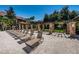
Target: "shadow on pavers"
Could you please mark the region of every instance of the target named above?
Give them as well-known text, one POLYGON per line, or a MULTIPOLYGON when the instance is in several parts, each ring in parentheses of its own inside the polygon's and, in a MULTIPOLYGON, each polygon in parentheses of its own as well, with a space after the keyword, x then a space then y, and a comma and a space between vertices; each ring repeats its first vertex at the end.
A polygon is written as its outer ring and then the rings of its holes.
POLYGON ((24 43, 24 41, 19 41, 16 43, 20 44, 24 43))
POLYGON ((32 46, 27 45, 27 46, 23 48, 24 51, 29 54, 30 52, 36 49, 39 44, 39 42, 38 42, 32 46))

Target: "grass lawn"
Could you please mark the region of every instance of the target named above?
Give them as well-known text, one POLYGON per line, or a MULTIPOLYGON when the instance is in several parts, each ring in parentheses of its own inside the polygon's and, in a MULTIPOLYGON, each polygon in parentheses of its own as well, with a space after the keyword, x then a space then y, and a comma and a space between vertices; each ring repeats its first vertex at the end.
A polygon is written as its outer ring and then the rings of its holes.
POLYGON ((49 32, 49 29, 45 29, 42 31, 49 32))
MULTIPOLYGON (((62 29, 55 29, 54 32, 64 33, 63 32, 65 31, 62 29)), ((45 29, 42 31, 49 32, 49 29, 45 29)))
POLYGON ((55 29, 54 32, 58 32, 63 33, 65 31, 62 29, 55 29))

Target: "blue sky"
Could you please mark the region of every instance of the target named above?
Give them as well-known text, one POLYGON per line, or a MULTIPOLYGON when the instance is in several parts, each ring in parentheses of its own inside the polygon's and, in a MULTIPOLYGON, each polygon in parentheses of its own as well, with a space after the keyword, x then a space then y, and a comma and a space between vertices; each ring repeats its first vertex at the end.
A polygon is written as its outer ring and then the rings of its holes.
MULTIPOLYGON (((31 16, 35 16, 35 20, 43 20, 44 16, 44 14, 49 14, 53 13, 54 10, 62 10, 60 9, 64 6, 62 5, 0 5, 0 11, 3 11, 7 9, 11 6, 12 6, 17 16, 21 16, 26 18, 31 16)), ((79 5, 69 5, 69 9, 71 10, 75 10, 79 11, 79 5)))

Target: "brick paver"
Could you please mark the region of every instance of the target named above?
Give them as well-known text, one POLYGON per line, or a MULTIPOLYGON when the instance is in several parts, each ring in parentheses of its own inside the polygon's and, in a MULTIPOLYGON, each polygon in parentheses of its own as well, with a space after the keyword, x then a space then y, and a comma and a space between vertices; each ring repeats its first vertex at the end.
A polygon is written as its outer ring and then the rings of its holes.
MULTIPOLYGON (((34 49, 30 51, 32 52, 30 52, 30 53, 34 54, 32 53, 37 54, 55 54, 53 53, 60 54, 64 54, 69 53, 67 54, 75 53, 73 54, 78 53, 79 53, 79 41, 77 39, 73 39, 62 37, 63 38, 51 35, 47 35, 43 34, 44 40, 41 44, 34 49)), ((12 35, 11 37, 7 32, 3 31, 4 32, 0 32, 0 53, 16 53, 16 54, 20 53, 21 55, 21 53, 25 54, 26 52, 22 49, 27 45, 23 44, 19 44, 16 42, 18 41, 13 38, 12 39, 12 35)))

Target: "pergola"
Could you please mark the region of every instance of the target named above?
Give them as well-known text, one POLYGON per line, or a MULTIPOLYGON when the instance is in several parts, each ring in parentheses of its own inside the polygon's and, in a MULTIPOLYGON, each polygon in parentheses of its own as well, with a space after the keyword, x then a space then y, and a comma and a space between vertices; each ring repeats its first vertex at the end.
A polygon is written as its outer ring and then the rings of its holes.
MULTIPOLYGON (((79 16, 76 17, 71 20, 66 22, 66 33, 70 34, 72 36, 76 35, 76 24, 79 20, 79 16)), ((55 26, 55 22, 37 22, 36 27, 37 25, 38 30, 43 30, 44 28, 46 26, 49 25, 49 31, 54 31, 55 27, 54 24, 55 26), (41 27, 42 25, 42 29, 41 27), (44 26, 44 25, 45 25, 45 26, 44 26)), ((64 23, 65 23, 65 22, 64 21, 64 23)))

